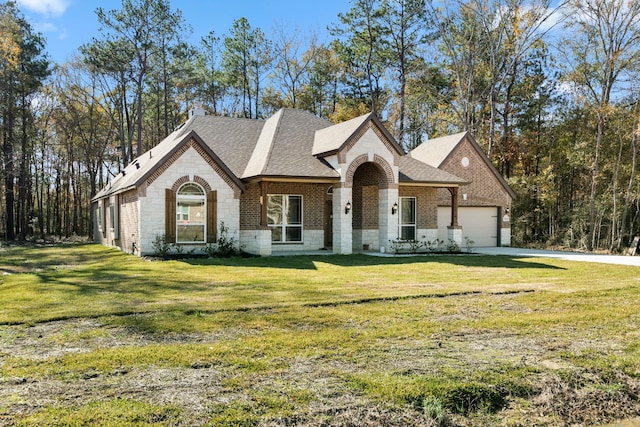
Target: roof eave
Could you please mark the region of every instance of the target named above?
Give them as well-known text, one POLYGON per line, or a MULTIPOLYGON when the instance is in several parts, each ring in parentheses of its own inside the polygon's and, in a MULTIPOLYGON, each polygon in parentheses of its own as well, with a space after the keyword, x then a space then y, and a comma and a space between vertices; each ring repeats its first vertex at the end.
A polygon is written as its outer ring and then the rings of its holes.
POLYGON ((124 193, 129 191, 134 190, 138 187, 134 185, 129 185, 131 186, 124 187, 101 195, 99 194, 95 196, 91 199, 91 203, 96 202, 100 200, 108 198, 112 196, 124 193))
POLYGON ((313 156, 320 159, 334 155, 336 155, 339 151, 338 149, 335 149, 331 150, 319 153, 313 154, 313 156))
POLYGON ((315 176, 298 176, 276 175, 257 175, 257 176, 245 178, 242 180, 246 183, 267 182, 294 182, 317 183, 335 183, 340 181, 340 178, 337 174, 335 177, 315 176))
POLYGON ((225 174, 227 174, 238 188, 243 191, 246 189, 245 185, 211 149, 197 133, 195 130, 191 130, 189 133, 182 137, 182 139, 165 155, 148 171, 144 174, 135 182, 134 186, 138 187, 144 183, 151 175, 155 173, 159 166, 176 153, 185 144, 192 139, 196 141, 207 154, 209 156, 218 164, 225 174))
POLYGON ((452 181, 417 181, 413 180, 399 179, 399 186, 413 186, 436 187, 440 188, 447 187, 458 187, 465 186, 471 184, 470 182, 464 181, 450 182, 452 181))

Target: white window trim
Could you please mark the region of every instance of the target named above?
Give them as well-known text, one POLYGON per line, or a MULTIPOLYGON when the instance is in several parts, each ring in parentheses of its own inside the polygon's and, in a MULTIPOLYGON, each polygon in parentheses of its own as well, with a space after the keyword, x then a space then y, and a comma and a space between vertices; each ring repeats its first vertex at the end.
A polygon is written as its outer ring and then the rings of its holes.
POLYGON ((206 244, 207 240, 207 197, 206 192, 202 186, 194 182, 188 182, 180 186, 180 187, 175 194, 175 210, 176 214, 175 223, 175 234, 176 244, 206 244), (178 219, 178 215, 182 215, 179 205, 180 201, 185 201, 183 200, 202 201, 203 203, 203 235, 202 240, 196 241, 183 241, 179 240, 179 228, 180 224, 178 219), (198 196, 192 195, 180 195, 180 190, 185 186, 190 184, 195 185, 202 191, 202 195, 198 196))
MULTIPOLYGON (((286 216, 283 211, 282 215, 283 223, 281 224, 268 224, 269 229, 277 228, 281 228, 282 232, 282 239, 286 239, 286 227, 299 227, 301 231, 301 240, 297 241, 288 241, 284 240, 276 241, 272 241, 271 243, 276 245, 293 244, 304 244, 304 199, 303 195, 299 194, 267 194, 267 205, 270 196, 278 196, 285 197, 287 201, 289 197, 300 197, 301 205, 301 220, 300 224, 293 224, 291 225, 286 223, 286 216)), ((283 203, 283 210, 285 207, 283 203)))
POLYGON ((402 231, 403 227, 413 227, 414 231, 414 238, 417 238, 417 198, 414 196, 405 196, 403 197, 399 197, 398 222, 398 239, 402 241, 402 231), (413 219, 413 223, 408 223, 406 224, 402 222, 403 214, 402 210, 403 202, 402 204, 403 199, 414 199, 413 207, 414 205, 413 219))
POLYGON ((98 231, 103 231, 103 225, 102 223, 103 219, 102 215, 104 214, 102 208, 102 201, 97 202, 96 216, 96 220, 98 228, 98 231))

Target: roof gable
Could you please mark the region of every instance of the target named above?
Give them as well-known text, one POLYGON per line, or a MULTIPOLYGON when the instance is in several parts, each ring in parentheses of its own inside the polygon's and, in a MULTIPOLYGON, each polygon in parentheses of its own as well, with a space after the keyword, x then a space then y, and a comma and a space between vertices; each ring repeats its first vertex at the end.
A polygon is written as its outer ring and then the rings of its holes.
POLYGON ((370 127, 377 133, 381 140, 391 151, 401 155, 405 154, 402 148, 395 140, 375 114, 369 113, 341 123, 316 131, 314 138, 312 154, 318 157, 326 157, 344 151, 348 151, 360 138, 370 127))
POLYGON ((508 184, 491 162, 470 132, 463 132, 455 134, 432 139, 425 141, 408 154, 414 158, 432 166, 440 168, 451 156, 460 145, 466 142, 478 153, 484 164, 488 169, 496 178, 500 184, 511 197, 515 199, 515 194, 508 184))
POLYGON ((468 131, 455 134, 427 140, 408 153, 414 158, 432 166, 437 167, 441 166, 442 164, 459 144, 468 134, 468 131))
POLYGON ((194 130, 184 135, 178 130, 165 139, 157 146, 135 159, 122 171, 103 189, 92 200, 96 200, 146 185, 149 185, 167 169, 189 148, 194 148, 230 186, 235 186, 243 191, 246 187, 242 182, 213 151, 194 130))

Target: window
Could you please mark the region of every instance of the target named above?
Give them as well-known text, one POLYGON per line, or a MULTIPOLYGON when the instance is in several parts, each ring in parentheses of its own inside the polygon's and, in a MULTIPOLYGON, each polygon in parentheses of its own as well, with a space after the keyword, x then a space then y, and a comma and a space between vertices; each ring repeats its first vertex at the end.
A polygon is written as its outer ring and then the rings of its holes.
POLYGON ((109 208, 110 224, 110 228, 113 232, 115 229, 116 220, 115 217, 115 205, 112 203, 110 203, 109 208))
POLYGON ((267 212, 267 221, 272 233, 272 242, 276 243, 295 242, 302 242, 303 231, 302 210, 302 196, 296 195, 268 195, 267 212))
POLYGON ((401 240, 416 240, 416 197, 400 197, 400 209, 399 216, 400 220, 399 231, 399 236, 401 240))
POLYGON ((192 183, 186 183, 178 191, 176 197, 176 217, 177 243, 201 243, 205 242, 206 204, 205 192, 199 185, 192 183))
POLYGON ((102 207, 102 205, 101 207, 102 201, 99 201, 98 204, 96 215, 96 221, 98 226, 98 230, 102 232, 103 226, 102 207))

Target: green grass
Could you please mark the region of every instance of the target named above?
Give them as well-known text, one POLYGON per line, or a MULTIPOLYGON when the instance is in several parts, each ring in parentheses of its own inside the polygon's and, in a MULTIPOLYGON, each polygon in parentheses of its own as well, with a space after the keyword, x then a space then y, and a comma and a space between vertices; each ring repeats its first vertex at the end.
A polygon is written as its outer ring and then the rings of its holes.
POLYGON ((557 260, 480 256, 476 255, 381 258, 362 255, 169 261, 147 261, 96 245, 0 248, 0 403, 0 423, 24 425, 164 425, 197 423, 211 425, 256 425, 265 421, 292 423, 342 416, 360 405, 413 417, 437 418, 442 425, 499 425, 506 418, 513 425, 561 425, 605 421, 638 411, 640 374, 640 276, 638 268, 557 260), (159 393, 170 388, 170 383, 136 393, 133 384, 153 375, 195 381, 183 393, 197 392, 197 405, 159 393), (81 398, 70 399, 66 394, 36 405, 19 385, 23 383, 86 389, 81 398), (589 391, 594 401, 586 400, 578 420, 543 398, 560 383, 568 399, 589 391), (617 412, 601 402, 619 402, 617 412), (22 404, 31 409, 13 415, 22 404))
POLYGON ((63 425, 76 426, 88 425, 95 426, 138 426, 142 425, 153 426, 163 426, 179 419, 180 409, 175 407, 162 406, 126 399, 115 398, 71 408, 58 406, 48 408, 38 413, 24 418, 18 422, 16 426, 59 426, 63 425))

